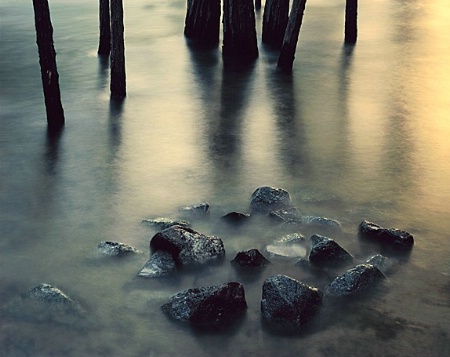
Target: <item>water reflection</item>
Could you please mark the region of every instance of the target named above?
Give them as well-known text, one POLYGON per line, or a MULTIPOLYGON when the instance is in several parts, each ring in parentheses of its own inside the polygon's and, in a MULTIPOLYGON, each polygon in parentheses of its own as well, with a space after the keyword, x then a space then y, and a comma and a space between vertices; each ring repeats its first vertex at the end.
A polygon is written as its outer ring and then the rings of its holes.
POLYGON ((46 150, 44 154, 45 169, 47 174, 54 177, 57 173, 57 166, 59 155, 59 150, 60 142, 63 131, 63 129, 61 128, 57 130, 51 130, 50 127, 47 131, 46 142, 46 150))
POLYGON ((122 115, 124 103, 124 100, 118 100, 111 98, 110 102, 109 111, 109 139, 111 147, 111 153, 114 158, 120 145, 122 140, 122 115))
POLYGON ((108 56, 102 55, 98 55, 99 70, 98 81, 98 89, 103 90, 101 89, 105 89, 108 86, 109 82, 109 75, 110 57, 108 56))

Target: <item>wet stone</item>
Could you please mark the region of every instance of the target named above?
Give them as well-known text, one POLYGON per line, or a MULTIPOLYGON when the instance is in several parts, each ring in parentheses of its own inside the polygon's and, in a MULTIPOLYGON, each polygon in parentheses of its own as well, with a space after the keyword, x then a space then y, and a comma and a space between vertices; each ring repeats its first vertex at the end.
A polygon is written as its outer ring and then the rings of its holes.
POLYGON ((41 284, 31 289, 28 293, 28 296, 33 299, 53 304, 74 304, 74 301, 67 295, 59 289, 48 284, 41 284))
POLYGON ((277 275, 266 279, 263 285, 262 291, 261 310, 263 319, 273 328, 289 331, 301 330, 318 312, 322 303, 322 294, 319 289, 305 284, 285 275, 277 275))
POLYGON ((385 275, 391 270, 393 266, 393 262, 388 258, 380 254, 375 254, 366 260, 366 264, 370 264, 373 265, 385 275))
POLYGON ((333 265, 342 263, 353 260, 353 257, 348 252, 332 239, 327 237, 315 234, 311 236, 310 240, 312 244, 312 247, 309 254, 309 261, 314 264, 321 265, 331 264, 333 265))
POLYGON ((194 264, 201 264, 213 260, 217 260, 224 257, 225 251, 223 243, 221 239, 215 236, 207 236, 187 227, 177 226, 173 226, 155 234, 151 240, 149 248, 153 251, 161 250, 170 253, 177 264, 185 265, 194 264))
POLYGON ((247 307, 243 285, 236 282, 230 282, 219 286, 213 286, 194 288, 183 291, 171 297, 169 303, 162 305, 162 310, 171 318, 178 321, 190 323, 191 325, 202 328, 219 327, 226 327, 233 323, 236 319, 244 313, 247 307))
POLYGON ((233 224, 241 224, 247 222, 250 218, 251 216, 252 215, 239 212, 231 212, 221 217, 222 220, 228 223, 233 224))
POLYGON ((324 217, 316 216, 303 216, 302 219, 301 223, 304 225, 310 226, 319 227, 327 229, 334 229, 338 230, 342 229, 342 227, 340 222, 336 220, 324 217))
POLYGON ((269 215, 271 218, 280 223, 291 224, 301 224, 302 222, 302 215, 300 211, 296 208, 295 207, 291 207, 291 208, 275 210, 270 212, 269 215))
POLYGON ((210 210, 210 204, 206 202, 202 202, 202 203, 195 204, 191 206, 186 206, 181 208, 180 210, 181 212, 196 216, 205 216, 209 214, 210 210))
POLYGON ((138 276, 146 278, 155 278, 164 277, 170 275, 174 273, 176 269, 176 265, 170 253, 162 251, 155 251, 150 258, 143 267, 138 274, 138 276))
POLYGON ((117 242, 104 241, 99 243, 96 248, 97 253, 104 255, 111 256, 124 256, 129 254, 133 254, 140 253, 137 249, 133 247, 123 243, 117 242))
POLYGON ((248 268, 260 268, 265 266, 271 263, 256 249, 250 249, 250 250, 238 252, 236 257, 231 261, 241 267, 248 268))
POLYGON ((383 228, 376 224, 365 220, 360 223, 358 228, 360 235, 366 238, 372 239, 381 243, 389 245, 397 248, 406 249, 411 249, 414 243, 414 239, 412 235, 405 231, 393 228, 383 228))
POLYGON ((385 277, 384 276, 381 271, 377 269, 374 265, 368 264, 361 264, 348 270, 344 273, 336 278, 329 284, 325 290, 325 293, 330 296, 337 297, 349 296, 363 293, 367 291, 375 285, 377 281, 385 277))
POLYGON ((146 219, 142 220, 141 224, 151 227, 153 227, 159 230, 163 230, 172 226, 177 225, 181 226, 190 227, 190 223, 188 221, 184 220, 172 220, 167 218, 161 217, 153 219, 146 219))
POLYGON ((289 194, 286 190, 272 187, 264 186, 256 189, 253 193, 251 197, 250 208, 255 212, 265 213, 269 213, 276 210, 283 209, 291 208, 293 205, 289 194))

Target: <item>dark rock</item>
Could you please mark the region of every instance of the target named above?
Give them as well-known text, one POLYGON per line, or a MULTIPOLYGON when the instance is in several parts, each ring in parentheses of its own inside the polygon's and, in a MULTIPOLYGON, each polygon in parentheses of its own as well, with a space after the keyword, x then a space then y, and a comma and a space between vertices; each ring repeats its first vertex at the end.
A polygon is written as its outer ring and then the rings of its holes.
POLYGON ((244 289, 240 283, 235 282, 231 282, 218 286, 201 287, 185 290, 171 297, 170 301, 162 306, 162 310, 171 318, 180 321, 189 323, 194 326, 206 328, 213 327, 226 327, 236 320, 247 308, 244 289))
POLYGON ((251 197, 250 207, 254 212, 268 213, 275 210, 291 208, 293 205, 289 193, 283 189, 270 187, 258 187, 253 193, 251 197))
POLYGON ((172 226, 177 225, 181 226, 190 227, 190 223, 188 221, 184 220, 173 220, 166 218, 160 217, 162 218, 148 219, 143 219, 141 223, 147 226, 154 227, 158 229, 159 230, 163 230, 172 226))
POLYGON ((325 293, 330 296, 337 297, 355 295, 365 292, 373 286, 379 279, 384 278, 384 276, 381 271, 377 269, 374 265, 368 264, 361 264, 348 270, 343 274, 334 279, 326 288, 325 293))
POLYGON ((244 223, 250 219, 251 216, 252 215, 239 212, 231 212, 221 217, 221 219, 229 223, 238 224, 244 223))
POLYGON ((309 261, 314 264, 320 265, 331 264, 338 264, 352 260, 353 258, 350 254, 337 243, 333 239, 319 235, 315 234, 310 238, 312 245, 311 250, 309 254, 309 261))
POLYGON ((183 213, 186 213, 197 216, 205 216, 209 214, 210 210, 210 204, 205 202, 201 203, 200 203, 190 206, 186 206, 180 209, 183 213))
POLYGON ((279 256, 289 258, 303 257, 306 255, 305 240, 304 236, 298 233, 293 233, 282 237, 281 239, 277 240, 266 246, 266 251, 270 254, 275 256, 279 256))
POLYGON ((314 317, 318 311, 322 303, 322 293, 316 288, 307 285, 294 279, 284 275, 277 275, 266 279, 263 285, 261 306, 262 316, 265 321, 276 328, 291 330, 296 330, 300 329, 314 317))
POLYGON ((292 208, 274 210, 269 213, 269 216, 280 223, 291 224, 301 224, 302 222, 302 215, 300 211, 299 212, 297 208, 294 207, 290 207, 292 208))
POLYGON ((304 258, 300 258, 296 261, 295 265, 303 269, 310 269, 310 264, 308 260, 304 258))
POLYGON ((104 241, 99 243, 96 248, 98 253, 103 255, 114 256, 124 256, 130 254, 137 253, 141 253, 137 249, 126 244, 117 242, 104 241))
POLYGON ((48 284, 40 284, 32 289, 28 292, 28 296, 33 299, 46 302, 52 304, 68 304, 70 305, 76 303, 71 298, 59 289, 48 284))
POLYGON ((177 264, 185 265, 195 263, 203 263, 224 257, 225 251, 223 243, 220 238, 213 236, 207 236, 187 227, 177 226, 173 226, 155 234, 151 240, 150 247, 152 251, 162 250, 170 253, 177 264))
POLYGON ((405 231, 393 228, 383 228, 371 222, 365 220, 360 223, 359 228, 359 233, 364 237, 372 239, 382 243, 385 243, 398 248, 404 248, 408 249, 412 248, 414 243, 414 239, 412 235, 405 231))
POLYGON ((254 268, 258 268, 263 267, 270 263, 257 249, 250 249, 250 250, 238 252, 236 256, 232 261, 232 262, 237 264, 242 267, 254 268))
POLYGON ((385 275, 392 269, 393 263, 390 259, 380 254, 376 254, 366 260, 366 264, 370 264, 373 265, 385 275))
POLYGON ((155 251, 150 258, 143 267, 138 274, 138 276, 146 278, 157 278, 166 276, 172 274, 176 270, 176 266, 171 254, 167 252, 163 251, 155 251))
POLYGON ((339 221, 332 219, 324 217, 316 216, 303 216, 302 218, 302 222, 301 222, 303 225, 319 227, 327 229, 338 229, 338 230, 342 229, 341 223, 339 221))

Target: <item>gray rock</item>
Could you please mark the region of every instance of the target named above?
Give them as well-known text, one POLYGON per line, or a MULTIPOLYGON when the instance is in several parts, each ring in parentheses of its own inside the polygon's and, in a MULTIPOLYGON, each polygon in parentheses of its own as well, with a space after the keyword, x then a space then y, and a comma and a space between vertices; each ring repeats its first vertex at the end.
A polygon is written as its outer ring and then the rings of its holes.
POLYGON ((305 240, 304 236, 298 233, 294 233, 283 236, 281 239, 277 240, 266 246, 266 251, 273 256, 277 256, 289 258, 294 258, 303 257, 306 255, 305 240))
POLYGON ((264 213, 269 213, 276 210, 283 209, 291 208, 293 205, 289 194, 286 190, 278 188, 268 187, 266 186, 257 188, 253 193, 251 197, 250 207, 252 211, 264 213))
POLYGON ((249 268, 258 268, 263 267, 271 263, 256 249, 250 249, 250 250, 238 252, 236 256, 231 262, 236 264, 242 267, 249 268))
POLYGON ((290 277, 283 275, 277 275, 267 279, 263 284, 261 306, 262 316, 266 322, 273 327, 294 331, 300 329, 312 319, 318 312, 322 303, 322 294, 319 289, 309 286, 290 277))
POLYGON ((70 305, 75 303, 70 297, 59 289, 48 284, 41 284, 29 290, 28 295, 29 297, 35 300, 43 301, 52 304, 68 304, 70 305))
POLYGON ((304 225, 319 227, 327 229, 338 229, 338 230, 342 229, 341 223, 339 221, 332 219, 324 217, 316 216, 303 216, 302 219, 301 223, 304 225))
POLYGON ((311 236, 310 240, 312 244, 312 247, 309 254, 309 261, 314 264, 319 265, 334 265, 346 262, 352 260, 353 258, 350 254, 337 243, 333 239, 319 235, 315 234, 311 236))
POLYGON ((368 264, 361 264, 348 270, 344 273, 336 278, 329 284, 325 290, 325 293, 330 296, 337 297, 349 296, 359 294, 365 292, 374 286, 377 281, 385 276, 374 265, 368 264))
POLYGON ((294 207, 290 207, 292 208, 280 209, 269 212, 269 216, 280 223, 291 224, 295 225, 296 224, 302 224, 303 221, 301 212, 296 208, 294 207))
POLYGON ((159 230, 163 230, 172 226, 177 225, 181 226, 190 227, 190 223, 188 221, 184 220, 172 220, 167 218, 161 217, 160 218, 150 219, 143 219, 141 223, 147 226, 153 227, 159 230))
POLYGON ((365 263, 373 265, 385 275, 391 270, 393 266, 393 262, 388 258, 380 254, 376 254, 374 255, 368 259, 367 259, 365 263))
POLYGON ((153 252, 159 250, 169 252, 177 264, 185 265, 199 263, 201 264, 224 257, 225 251, 223 243, 220 238, 213 236, 207 236, 187 227, 177 226, 173 226, 155 234, 151 240, 150 247, 153 252))
POLYGON ((146 278, 157 278, 167 276, 175 272, 176 268, 176 265, 170 253, 162 251, 155 251, 150 258, 143 267, 138 274, 138 276, 146 278))
POLYGON ((385 244, 398 248, 407 249, 411 249, 414 243, 414 239, 412 235, 405 231, 393 228, 383 228, 371 222, 365 220, 360 223, 358 228, 360 235, 366 238, 372 239, 385 244))
POLYGON ((186 213, 197 216, 205 216, 209 214, 210 210, 210 204, 206 202, 202 202, 202 203, 195 204, 191 206, 186 206, 181 208, 180 211, 184 213, 186 213))
POLYGON ((122 256, 130 254, 139 253, 141 253, 137 249, 126 244, 117 242, 104 241, 99 243, 96 248, 97 252, 98 253, 103 255, 112 256, 122 256))
POLYGON ((170 301, 162 306, 162 310, 171 318, 183 322, 187 322, 194 326, 201 327, 226 327, 236 320, 247 308, 244 289, 240 283, 235 282, 231 282, 218 286, 201 287, 185 290, 171 297, 170 301))
POLYGON ((222 220, 229 223, 234 224, 241 224, 248 221, 252 215, 239 212, 231 212, 221 217, 222 220))

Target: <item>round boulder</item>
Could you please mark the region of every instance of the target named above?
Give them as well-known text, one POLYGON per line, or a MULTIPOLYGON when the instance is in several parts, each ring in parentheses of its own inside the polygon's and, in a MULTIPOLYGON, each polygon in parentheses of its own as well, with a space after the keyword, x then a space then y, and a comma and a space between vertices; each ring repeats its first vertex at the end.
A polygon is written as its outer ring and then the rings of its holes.
POLYGON ((252 211, 264 213, 269 213, 275 210, 291 208, 293 205, 289 194, 286 190, 272 187, 264 186, 256 189, 253 193, 251 197, 250 207, 252 211))

